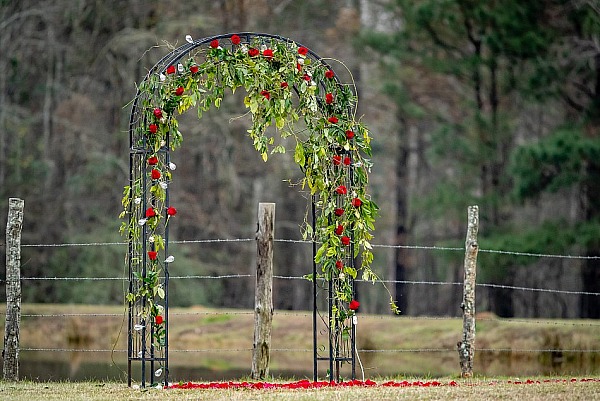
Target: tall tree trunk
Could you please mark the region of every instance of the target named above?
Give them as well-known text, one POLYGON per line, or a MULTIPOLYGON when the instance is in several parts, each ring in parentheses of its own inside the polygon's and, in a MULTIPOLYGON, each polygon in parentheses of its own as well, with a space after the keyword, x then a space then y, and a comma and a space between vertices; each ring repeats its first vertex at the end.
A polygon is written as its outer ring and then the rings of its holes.
MULTIPOLYGON (((409 133, 407 127, 407 123, 401 119, 400 123, 401 129, 398 135, 398 150, 396 162, 396 245, 406 245, 408 234, 407 224, 408 212, 408 143, 409 133)), ((407 258, 405 248, 396 248, 395 253, 395 278, 396 282, 394 295, 396 304, 403 313, 406 313, 408 309, 407 288, 406 284, 397 281, 406 281, 408 277, 407 270, 407 258)))
MULTIPOLYGON (((503 134, 500 130, 498 116, 499 100, 496 55, 492 54, 489 67, 490 71, 490 91, 489 96, 491 117, 492 136, 491 140, 497 153, 491 157, 490 176, 490 194, 501 194, 508 190, 508 188, 503 188, 502 178, 507 160, 504 153, 506 140, 503 134)), ((509 289, 493 289, 494 302, 495 308, 494 312, 499 316, 506 317, 514 317, 513 295, 513 291, 509 289)), ((501 224, 500 210, 500 206, 497 201, 492 200, 490 207, 491 223, 496 227, 501 224)), ((502 284, 511 286, 513 274, 507 274, 502 280, 502 284)))
MULTIPOLYGON (((597 194, 600 194, 600 163, 594 161, 590 161, 586 169, 586 175, 588 178, 584 190, 585 213, 586 221, 597 221, 600 217, 600 199, 597 194)), ((600 293, 600 259, 588 259, 584 261, 581 271, 581 280, 583 284, 582 290, 585 292, 600 293)), ((600 300, 598 296, 590 295, 582 295, 580 305, 580 314, 582 318, 593 319, 600 319, 600 300)), ((589 244, 586 252, 586 256, 595 257, 600 257, 600 239, 597 239, 589 244)), ((598 131, 600 128, 593 127, 598 131)))
MULTIPOLYGON (((587 167, 586 175, 588 179, 584 189, 584 193, 586 205, 586 221, 598 220, 600 217, 600 199, 598 195, 600 192, 600 164, 596 163, 590 162, 587 167)), ((583 292, 600 293, 600 259, 589 259, 584 262, 581 270, 582 288, 583 292)), ((582 295, 580 305, 580 318, 600 319, 600 301, 597 296, 589 295, 582 295)), ((590 257, 600 257, 600 240, 597 240, 588 245, 586 255, 590 257)))
MULTIPOLYGON (((586 221, 591 221, 600 219, 600 163, 595 160, 589 162, 586 168, 586 175, 587 179, 583 189, 584 193, 584 206, 586 221)), ((598 140, 600 136, 600 52, 594 57, 595 75, 595 81, 594 90, 588 110, 588 115, 589 121, 588 132, 598 140)), ((600 259, 587 259, 582 267, 581 276, 584 292, 600 293, 600 259)), ((600 301, 597 296, 586 295, 582 295, 580 305, 580 317, 587 318, 600 319, 600 301)), ((586 255, 592 257, 600 257, 600 238, 588 246, 586 255)))

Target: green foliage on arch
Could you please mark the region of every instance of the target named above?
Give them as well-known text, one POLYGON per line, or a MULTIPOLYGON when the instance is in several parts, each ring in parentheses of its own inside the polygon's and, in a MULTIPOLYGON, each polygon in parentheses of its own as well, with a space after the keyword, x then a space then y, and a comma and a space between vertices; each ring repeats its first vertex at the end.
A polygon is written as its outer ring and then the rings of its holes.
MULTIPOLYGON (((195 107, 199 115, 213 107, 219 107, 227 89, 233 92, 242 87, 246 92, 244 103, 253 118, 248 134, 255 148, 265 162, 271 154, 285 151, 269 133, 295 139, 294 160, 304 173, 301 187, 314 195, 316 210, 316 226, 305 225, 304 236, 319 243, 315 260, 322 268, 320 277, 336 282, 334 312, 339 322, 351 318, 359 304, 353 300, 351 280, 357 277, 372 281, 378 279, 370 267, 373 257, 370 241, 378 208, 367 192, 368 176, 371 166, 371 137, 369 131, 356 117, 356 97, 350 85, 340 83, 331 69, 320 60, 313 57, 307 49, 292 42, 273 39, 256 38, 244 44, 236 34, 227 39, 214 40, 179 63, 150 75, 140 84, 139 91, 142 95, 143 124, 139 125, 135 136, 146 151, 145 175, 151 184, 145 189, 151 194, 152 205, 141 205, 143 186, 139 181, 126 188, 123 199, 124 213, 145 216, 138 221, 123 222, 122 234, 135 238, 141 235, 140 226, 147 225, 148 239, 147 256, 150 276, 161 269, 164 258, 159 257, 164 248, 164 241, 158 228, 176 215, 176 209, 167 203, 166 188, 172 177, 174 166, 163 155, 165 149, 176 150, 184 140, 178 128, 177 116, 195 107), (307 129, 300 133, 295 128, 295 124, 302 120, 307 129), (356 266, 350 261, 359 256, 360 266, 356 266)), ((161 311, 154 299, 163 295, 159 280, 145 278, 148 283, 135 293, 127 295, 130 302, 142 297, 151 301, 147 316, 158 317, 161 311)))

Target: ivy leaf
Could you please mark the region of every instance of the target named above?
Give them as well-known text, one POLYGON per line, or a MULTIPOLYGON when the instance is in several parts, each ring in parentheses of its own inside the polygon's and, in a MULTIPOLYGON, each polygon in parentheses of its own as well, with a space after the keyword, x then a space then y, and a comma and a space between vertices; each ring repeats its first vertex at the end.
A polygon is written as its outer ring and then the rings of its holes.
POLYGON ((285 147, 281 145, 278 145, 274 147, 271 152, 272 154, 274 153, 278 153, 282 154, 286 153, 286 151, 285 147))
POLYGON ((277 116, 275 120, 276 120, 276 126, 278 129, 282 129, 285 125, 285 119, 283 117, 279 116, 277 116))
POLYGON ((294 154, 294 160, 301 168, 304 167, 305 163, 304 147, 301 142, 297 142, 294 154))

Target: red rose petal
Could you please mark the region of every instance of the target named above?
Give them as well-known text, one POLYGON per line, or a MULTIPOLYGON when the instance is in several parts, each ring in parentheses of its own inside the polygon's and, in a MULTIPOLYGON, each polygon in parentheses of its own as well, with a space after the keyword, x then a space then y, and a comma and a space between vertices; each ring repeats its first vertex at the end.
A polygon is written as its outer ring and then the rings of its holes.
POLYGON ((343 185, 341 185, 336 188, 335 192, 340 195, 344 195, 347 194, 347 188, 343 185))

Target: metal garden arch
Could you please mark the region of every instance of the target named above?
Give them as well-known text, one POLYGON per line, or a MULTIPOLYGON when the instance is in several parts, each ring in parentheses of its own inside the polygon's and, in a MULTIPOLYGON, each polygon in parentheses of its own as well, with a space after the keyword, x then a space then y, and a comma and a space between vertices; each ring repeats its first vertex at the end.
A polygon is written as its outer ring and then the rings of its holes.
MULTIPOLYGON (((219 57, 228 57, 234 47, 255 56, 254 51, 270 60, 274 54, 265 49, 278 45, 293 46, 300 54, 297 66, 300 78, 289 85, 299 98, 302 91, 311 90, 317 93, 326 92, 326 79, 330 79, 337 88, 334 96, 350 98, 354 93, 354 88, 346 84, 342 84, 327 63, 313 52, 291 40, 277 35, 247 32, 214 36, 198 40, 192 40, 169 53, 156 63, 139 86, 132 107, 129 126, 129 140, 130 179, 124 197, 125 234, 128 238, 128 252, 129 290, 128 297, 128 383, 131 387, 133 367, 139 365, 141 373, 141 386, 169 383, 169 266, 173 259, 169 254, 169 220, 177 211, 169 206, 169 187, 172 146, 180 133, 171 126, 166 127, 161 141, 154 140, 152 135, 161 130, 160 123, 165 121, 165 115, 177 111, 179 105, 169 103, 173 99, 179 100, 184 88, 178 88, 176 95, 168 95, 161 109, 155 108, 152 116, 153 97, 165 90, 160 84, 171 75, 195 72, 186 57, 201 57, 211 51, 219 57), (326 74, 313 77, 309 73, 302 74, 302 67, 312 65, 325 66, 326 74), (165 167, 164 171, 155 173, 157 163, 165 167), (167 206, 161 209, 157 206, 159 202, 167 206)), ((333 194, 327 200, 337 203, 335 209, 322 211, 323 201, 312 191, 312 227, 323 221, 335 228, 323 233, 326 237, 325 246, 319 247, 317 241, 313 239, 313 377, 317 380, 319 362, 327 362, 328 380, 339 381, 341 364, 351 364, 351 377, 355 379, 356 343, 356 323, 355 308, 343 306, 337 295, 343 289, 353 296, 357 266, 358 246, 369 248, 365 234, 358 238, 354 221, 351 227, 343 227, 332 221, 343 214, 360 217, 374 209, 358 209, 370 204, 370 199, 356 182, 365 186, 369 161, 352 155, 350 141, 364 145, 360 151, 368 147, 368 130, 360 131, 355 138, 352 130, 337 127, 337 117, 333 116, 332 93, 307 106, 323 116, 319 121, 319 134, 332 136, 333 169, 347 167, 343 180, 329 190, 319 177, 310 178, 313 186, 323 188, 333 194), (332 261, 322 259, 330 243, 342 248, 342 256, 335 256, 332 261), (327 313, 319 311, 317 294, 326 294, 327 313), (324 345, 319 345, 318 336, 322 331, 328 336, 324 345), (354 191, 351 199, 341 199, 347 191, 354 191), (318 329, 319 324, 323 324, 326 328, 318 329)), ((267 102, 271 95, 264 90, 254 97, 267 102)), ((296 157, 304 157, 304 150, 297 151, 296 157)), ((336 111, 352 115, 356 110, 336 111)), ((261 146, 261 138, 255 139, 255 147, 261 146)), ((367 230, 362 224, 373 225, 360 221, 360 230, 367 230)), ((307 163, 302 169, 311 168, 307 163)), ((246 104, 250 108, 260 106, 246 104)))

